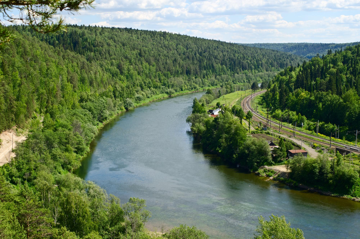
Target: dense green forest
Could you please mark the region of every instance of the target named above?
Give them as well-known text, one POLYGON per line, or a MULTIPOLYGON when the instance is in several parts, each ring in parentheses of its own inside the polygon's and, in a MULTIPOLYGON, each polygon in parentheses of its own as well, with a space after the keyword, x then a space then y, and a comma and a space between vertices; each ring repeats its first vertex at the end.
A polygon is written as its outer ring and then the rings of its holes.
POLYGON ((28 139, 15 148, 16 157, 10 163, 0 167, 0 238, 149 238, 144 231, 144 224, 151 214, 145 209, 145 200, 132 198, 126 203, 120 205, 120 200, 114 196, 109 195, 94 183, 86 182, 72 174, 88 151, 90 142, 98 132, 99 127, 120 112, 131 108, 135 105, 163 94, 171 96, 174 92, 187 91, 195 91, 205 87, 223 86, 225 92, 234 90, 236 84, 270 80, 282 67, 298 64, 302 58, 278 52, 262 50, 225 43, 160 32, 142 31, 137 30, 93 27, 69 27, 68 32, 51 35, 39 34, 24 26, 8 27, 13 32, 14 40, 0 48, 0 132, 13 126, 29 129, 28 139))
POLYGON ((271 111, 273 117, 294 123, 297 122, 298 126, 304 125, 303 127, 316 132, 316 125, 318 120, 320 121, 319 128, 319 132, 328 135, 332 132, 334 137, 336 129, 340 126, 340 135, 336 134, 340 138, 345 138, 351 140, 355 138, 353 133, 348 131, 360 129, 360 78, 359 73, 360 61, 360 46, 349 47, 342 51, 331 52, 322 58, 316 57, 296 68, 290 67, 279 73, 269 85, 269 90, 263 95, 263 102, 271 111))
POLYGON ((360 171, 358 167, 354 167, 344 162, 343 157, 338 151, 336 157, 329 159, 329 157, 325 155, 319 155, 316 159, 310 158, 306 158, 302 156, 297 156, 290 160, 289 161, 289 165, 291 172, 289 176, 290 180, 295 180, 295 184, 300 183, 308 186, 317 188, 327 192, 336 193, 340 195, 349 195, 353 197, 360 197, 360 176, 359 178, 360 171))
POLYGON ((284 67, 298 64, 301 58, 273 51, 267 51, 220 42, 188 37, 174 34, 126 29, 117 29, 94 27, 69 27, 68 32, 51 35, 34 33, 29 27, 19 26, 12 29, 18 32, 16 40, 2 51, 0 62, 0 76, 2 85, 0 95, 0 118, 5 119, 0 122, 0 131, 10 127, 15 124, 22 126, 35 110, 40 114, 49 113, 52 118, 57 111, 56 107, 62 107, 75 109, 87 107, 89 101, 97 101, 102 98, 108 106, 96 109, 103 111, 97 120, 102 121, 108 117, 108 112, 115 108, 128 107, 131 102, 139 102, 154 95, 171 91, 195 90, 204 87, 245 82, 267 80, 274 76, 274 72, 284 67))
POLYGON ((349 46, 359 45, 359 42, 352 43, 341 43, 337 44, 333 43, 265 43, 245 44, 242 45, 248 46, 266 49, 270 49, 279 51, 293 54, 310 59, 316 56, 321 56, 327 54, 329 50, 333 51, 338 51, 349 46))

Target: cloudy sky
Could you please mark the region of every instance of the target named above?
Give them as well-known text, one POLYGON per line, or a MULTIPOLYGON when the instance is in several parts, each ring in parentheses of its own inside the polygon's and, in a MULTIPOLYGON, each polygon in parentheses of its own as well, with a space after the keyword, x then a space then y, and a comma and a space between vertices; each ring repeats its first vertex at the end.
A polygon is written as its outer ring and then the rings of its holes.
POLYGON ((94 9, 82 10, 74 15, 65 15, 67 23, 90 25, 121 27, 165 31, 230 42, 247 43, 255 43, 312 42, 332 42, 339 43, 360 41, 360 0, 95 0, 94 9))

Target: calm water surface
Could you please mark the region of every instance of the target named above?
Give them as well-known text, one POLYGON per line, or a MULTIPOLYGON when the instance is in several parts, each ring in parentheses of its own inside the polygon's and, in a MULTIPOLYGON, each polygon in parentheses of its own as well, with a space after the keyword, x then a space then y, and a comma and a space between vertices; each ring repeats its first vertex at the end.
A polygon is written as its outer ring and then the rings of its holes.
POLYGON ((286 219, 290 221, 293 227, 301 228, 304 232, 306 238, 360 238, 360 204, 347 200, 323 196, 303 191, 293 190, 281 184, 263 179, 252 174, 241 172, 213 162, 217 160, 212 155, 205 155, 194 145, 192 136, 187 133, 189 127, 185 120, 191 112, 191 108, 194 97, 200 97, 202 93, 198 93, 174 98, 144 106, 123 115, 105 128, 92 144, 92 151, 79 170, 78 175, 84 178, 95 182, 107 190, 108 194, 113 194, 119 197, 124 204, 131 196, 146 199, 148 208, 153 214, 147 226, 154 230, 167 229, 180 224, 194 225, 203 230, 213 238, 251 238, 254 234, 258 222, 257 218, 262 215, 267 219, 271 214, 278 215, 285 215, 286 219))

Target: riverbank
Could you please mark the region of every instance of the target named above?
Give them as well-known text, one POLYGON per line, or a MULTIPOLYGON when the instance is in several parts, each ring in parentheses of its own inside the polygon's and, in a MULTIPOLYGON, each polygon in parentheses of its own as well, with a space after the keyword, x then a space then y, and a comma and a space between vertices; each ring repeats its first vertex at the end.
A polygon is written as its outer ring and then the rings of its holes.
MULTIPOLYGON (((173 94, 170 96, 167 94, 160 94, 152 97, 134 105, 134 107, 133 107, 127 111, 128 110, 120 110, 108 119, 97 126, 97 132, 92 138, 90 142, 87 146, 87 153, 82 156, 81 161, 81 162, 87 157, 90 152, 90 147, 91 143, 98 135, 101 129, 102 129, 107 125, 115 120, 119 116, 129 111, 134 110, 139 107, 147 105, 151 103, 161 101, 167 99, 176 97, 184 95, 206 91, 208 89, 215 89, 220 88, 219 86, 216 86, 212 87, 207 87, 192 91, 185 91, 177 92, 173 94)), ((78 168, 74 169, 77 170, 78 168)))
POLYGON ((83 162, 82 177, 86 181, 94 181, 108 192, 120 198, 123 203, 127 202, 130 197, 146 198, 147 209, 153 214, 145 226, 154 231, 166 231, 185 223, 189 226, 195 226, 209 234, 211 238, 239 238, 239 231, 245 239, 253 237, 258 221, 258 217, 262 215, 266 218, 272 214, 277 215, 284 215, 294 226, 303 230, 306 237, 317 238, 318 230, 325 231, 322 235, 329 237, 334 236, 340 238, 345 237, 352 238, 360 233, 349 226, 355 220, 360 220, 360 204, 349 200, 342 200, 331 197, 325 198, 319 194, 303 192, 299 190, 290 190, 285 184, 269 181, 239 168, 224 165, 215 155, 204 154, 199 145, 194 144, 193 137, 185 132, 190 128, 185 119, 192 111, 191 106, 195 97, 199 98, 204 93, 197 93, 152 103, 125 114, 105 127, 93 143, 91 148, 92 154, 83 162), (327 232, 325 228, 332 228, 332 233, 327 232), (334 222, 342 221, 339 225, 334 222))
MULTIPOLYGON (((240 108, 230 108, 225 105, 221 105, 222 113, 216 116, 216 120, 203 112, 201 108, 190 115, 187 120, 191 125, 191 130, 199 141, 206 152, 214 153, 222 158, 223 163, 232 167, 242 167, 252 172, 259 171, 259 168, 265 165, 275 165, 282 164, 286 158, 286 152, 294 148, 283 140, 278 144, 280 147, 271 151, 267 141, 264 139, 246 136, 244 128, 239 125, 239 119, 236 117, 235 112, 242 112, 240 108)), ((324 195, 333 195, 358 201, 359 189, 359 173, 353 169, 349 169, 346 164, 343 164, 341 155, 337 156, 336 163, 332 163, 327 156, 319 157, 319 153, 301 141, 291 138, 287 138, 286 140, 305 147, 309 154, 310 158, 295 158, 289 162, 291 169, 294 172, 289 179, 289 170, 284 166, 278 166, 277 172, 269 173, 272 180, 280 175, 284 175, 282 181, 296 185, 296 181, 312 185, 316 185, 325 191, 314 187, 304 186, 307 190, 315 192, 320 192, 324 195), (333 192, 326 192, 329 190, 333 192)), ((248 120, 251 116, 245 115, 248 120)), ((276 136, 283 136, 276 133, 276 136)))
POLYGON ((277 166, 263 166, 259 168, 259 169, 255 174, 260 177, 267 177, 269 181, 270 180, 277 181, 281 182, 289 186, 294 188, 308 191, 313 193, 317 193, 325 196, 329 196, 339 198, 350 200, 357 202, 360 202, 360 198, 348 196, 349 195, 339 195, 328 191, 324 191, 317 188, 301 184, 289 178, 290 171, 289 167, 288 169, 285 165, 279 165, 277 166))

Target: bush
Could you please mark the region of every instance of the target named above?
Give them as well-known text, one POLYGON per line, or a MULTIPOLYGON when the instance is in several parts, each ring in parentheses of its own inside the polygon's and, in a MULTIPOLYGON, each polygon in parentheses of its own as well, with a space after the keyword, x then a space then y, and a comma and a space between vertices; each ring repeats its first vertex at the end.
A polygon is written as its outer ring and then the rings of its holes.
POLYGON ((256 230, 257 234, 256 236, 255 234, 255 239, 268 239, 272 238, 281 239, 304 239, 304 236, 302 230, 293 228, 290 227, 290 223, 287 223, 284 216, 280 217, 272 215, 270 217, 270 221, 265 221, 263 217, 259 217, 259 224, 260 224, 256 230))
POLYGON ((173 229, 164 235, 165 238, 172 239, 206 239, 210 237, 203 232, 204 231, 199 230, 195 227, 189 227, 185 225, 180 225, 180 227, 173 228, 173 229))
POLYGON ((129 109, 134 107, 134 105, 132 101, 130 100, 132 99, 127 98, 125 101, 124 106, 126 110, 130 110, 129 109))

